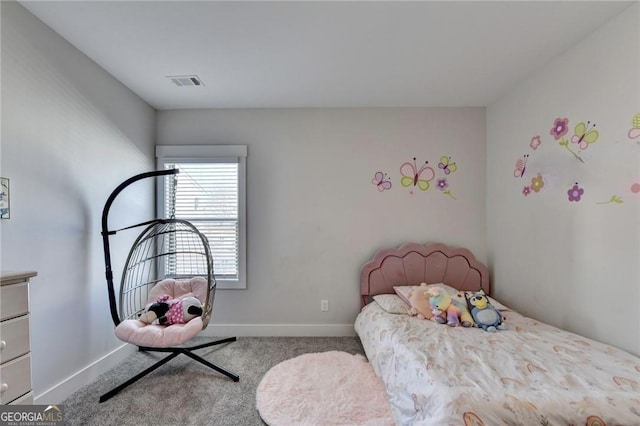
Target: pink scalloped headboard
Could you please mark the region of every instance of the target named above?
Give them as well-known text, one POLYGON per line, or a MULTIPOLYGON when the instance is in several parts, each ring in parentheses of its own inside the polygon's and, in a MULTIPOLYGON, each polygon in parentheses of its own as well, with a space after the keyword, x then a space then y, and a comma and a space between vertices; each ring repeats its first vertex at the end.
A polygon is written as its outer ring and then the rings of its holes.
POLYGON ((360 286, 362 302, 362 306, 369 302, 369 297, 378 294, 394 294, 393 286, 404 285, 418 285, 423 282, 428 284, 443 283, 461 290, 478 290, 482 288, 489 295, 490 287, 489 275, 487 267, 476 259, 474 255, 466 248, 453 248, 441 243, 432 243, 424 245, 416 243, 407 243, 397 248, 388 248, 379 250, 372 259, 363 265, 360 276, 360 286))

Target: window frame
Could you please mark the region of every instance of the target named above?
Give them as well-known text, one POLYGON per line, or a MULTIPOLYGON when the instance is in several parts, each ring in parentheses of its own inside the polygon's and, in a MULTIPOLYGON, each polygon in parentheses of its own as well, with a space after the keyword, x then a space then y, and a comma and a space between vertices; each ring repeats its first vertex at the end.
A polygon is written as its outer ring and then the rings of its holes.
MULTIPOLYGON (((246 167, 247 145, 156 145, 155 150, 158 170, 164 170, 167 163, 178 163, 182 162, 197 163, 210 163, 221 162, 228 163, 237 160, 238 166, 238 279, 223 279, 216 277, 217 289, 247 289, 246 244, 247 215, 246 206, 246 167)), ((164 210, 165 206, 165 179, 160 179, 156 187, 156 209, 158 217, 168 217, 164 210)))

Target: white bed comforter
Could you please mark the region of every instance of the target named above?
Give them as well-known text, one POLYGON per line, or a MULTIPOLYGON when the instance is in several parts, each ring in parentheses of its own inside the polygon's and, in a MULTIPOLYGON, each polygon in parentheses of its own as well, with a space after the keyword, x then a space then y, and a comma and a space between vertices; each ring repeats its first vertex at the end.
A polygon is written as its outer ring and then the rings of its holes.
POLYGON ((373 301, 363 309, 356 319, 355 326, 372 367, 385 384, 397 424, 404 425, 586 425, 592 426, 640 425, 640 359, 620 350, 530 319, 512 311, 505 312, 509 329, 490 333, 477 328, 451 327, 405 315, 387 313, 373 301))

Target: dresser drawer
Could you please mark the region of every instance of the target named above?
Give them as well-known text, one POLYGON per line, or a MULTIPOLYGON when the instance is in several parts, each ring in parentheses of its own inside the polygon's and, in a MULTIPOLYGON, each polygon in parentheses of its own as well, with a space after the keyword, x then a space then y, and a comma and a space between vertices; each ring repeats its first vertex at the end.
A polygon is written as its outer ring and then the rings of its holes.
POLYGON ((30 348, 29 329, 29 315, 23 315, 23 316, 0 322, 0 363, 6 362, 25 354, 29 352, 30 348))
POLYGON ((7 404, 31 391, 30 355, 28 354, 8 362, 0 366, 0 404, 7 404))
POLYGON ((1 287, 0 308, 0 320, 16 317, 27 313, 29 309, 28 281, 15 284, 7 285, 1 287))

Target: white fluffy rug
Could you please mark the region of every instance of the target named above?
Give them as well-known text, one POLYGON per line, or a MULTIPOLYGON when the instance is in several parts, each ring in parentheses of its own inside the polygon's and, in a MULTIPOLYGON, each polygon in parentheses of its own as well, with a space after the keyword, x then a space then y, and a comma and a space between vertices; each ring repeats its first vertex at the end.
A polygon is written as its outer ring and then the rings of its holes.
POLYGON ((396 424, 392 417, 383 383, 377 377, 366 359, 361 355, 352 355, 345 352, 332 351, 328 352, 305 354, 288 360, 276 365, 266 373, 257 388, 256 405, 262 419, 271 426, 301 425, 349 425, 384 426, 396 424))

